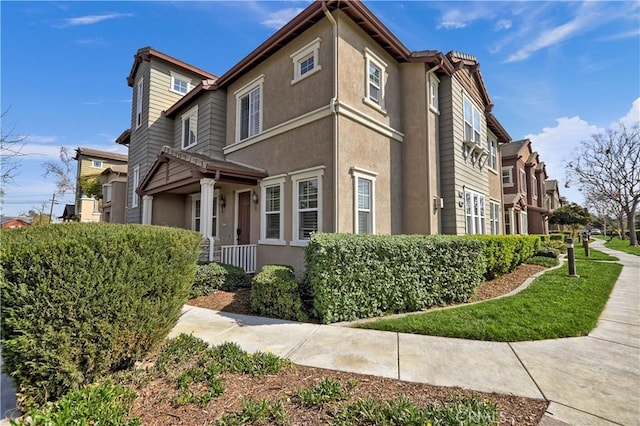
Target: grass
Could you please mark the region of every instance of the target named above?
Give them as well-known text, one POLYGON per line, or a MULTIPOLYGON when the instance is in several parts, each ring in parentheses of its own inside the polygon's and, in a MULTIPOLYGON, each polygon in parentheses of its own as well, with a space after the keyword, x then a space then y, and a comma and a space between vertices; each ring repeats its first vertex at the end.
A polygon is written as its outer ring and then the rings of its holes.
POLYGON ((622 268, 620 264, 577 259, 576 264, 577 278, 567 277, 567 267, 562 267, 548 272, 539 277, 528 288, 513 296, 481 303, 392 319, 384 319, 359 325, 358 327, 398 332, 491 341, 509 342, 558 338, 587 335, 595 326, 618 276, 622 268))
POLYGON ((576 260, 584 260, 607 261, 618 261, 619 258, 604 253, 600 251, 594 249, 590 247, 589 252, 589 257, 586 257, 584 247, 581 245, 575 244, 574 253, 576 260))
POLYGON ((605 246, 611 249, 621 251, 633 255, 640 256, 640 246, 636 246, 634 247, 629 245, 629 240, 622 240, 615 238, 610 241, 605 242, 605 246))

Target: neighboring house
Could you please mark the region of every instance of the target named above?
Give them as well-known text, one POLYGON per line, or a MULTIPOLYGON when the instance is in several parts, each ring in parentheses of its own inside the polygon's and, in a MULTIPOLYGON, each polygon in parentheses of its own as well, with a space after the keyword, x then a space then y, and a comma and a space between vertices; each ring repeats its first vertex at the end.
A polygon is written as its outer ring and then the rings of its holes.
POLYGON ((101 174, 106 169, 113 166, 127 165, 127 155, 103 151, 80 147, 76 149, 76 154, 74 158, 77 162, 76 190, 75 213, 80 222, 99 222, 101 219, 101 206, 99 194, 86 194, 83 187, 88 180, 95 180, 94 187, 98 188, 101 174))
POLYGON ((4 217, 0 217, 0 229, 20 228, 25 227, 31 226, 31 218, 21 217, 6 217, 2 216, 4 217))
POLYGON ((545 201, 546 195, 546 166, 540 161, 538 152, 532 151, 531 141, 526 139, 509 143, 501 146, 502 158, 502 177, 504 192, 504 199, 505 233, 510 234, 547 234, 549 210, 545 201))
POLYGON ((149 47, 138 50, 127 81, 133 90, 131 126, 117 141, 129 147, 127 222, 175 226, 200 231, 209 241, 210 257, 240 265, 250 272, 267 263, 291 264, 299 271, 303 266, 303 250, 312 232, 455 234, 504 233, 501 218, 502 190, 500 146, 511 139, 496 118, 475 57, 457 52, 410 51, 360 2, 317 1, 312 4, 219 78, 149 47))
MULTIPOLYGON (((547 180, 545 183, 545 191, 546 193, 545 206, 549 213, 550 216, 556 208, 562 207, 562 198, 559 191, 559 185, 557 180, 547 180)), ((549 232, 564 232, 564 226, 557 224, 549 224, 549 232)))
POLYGON ((66 204, 64 208, 62 216, 58 217, 64 222, 69 222, 74 220, 76 216, 75 215, 75 204, 66 204))
POLYGON ((126 223, 127 180, 127 175, 128 169, 127 165, 113 165, 104 170, 100 176, 100 181, 102 185, 102 210, 101 221, 108 223, 126 223))

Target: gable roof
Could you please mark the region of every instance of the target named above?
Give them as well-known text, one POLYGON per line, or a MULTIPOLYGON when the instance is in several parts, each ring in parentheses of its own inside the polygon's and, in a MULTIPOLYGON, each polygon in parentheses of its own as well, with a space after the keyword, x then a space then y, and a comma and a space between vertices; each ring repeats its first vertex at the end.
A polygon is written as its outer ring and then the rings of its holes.
POLYGON ((523 140, 513 141, 506 144, 500 145, 500 149, 503 159, 511 157, 522 157, 522 150, 527 147, 530 147, 531 143, 529 139, 525 139, 523 140))
POLYGON ((121 165, 113 165, 104 170, 101 174, 106 175, 112 173, 123 174, 127 174, 128 172, 128 166, 125 164, 121 165))
POLYGON ((133 87, 136 73, 139 66, 143 61, 150 61, 152 57, 161 60, 170 64, 181 68, 195 74, 199 75, 204 79, 216 79, 216 76, 201 69, 161 52, 149 46, 139 49, 134 56, 134 61, 129 74, 127 78, 127 82, 130 87, 133 87))
POLYGON ((80 156, 83 156, 108 160, 127 162, 129 157, 125 154, 122 154, 111 152, 92 149, 88 148, 80 147, 76 149, 76 154, 74 157, 75 160, 78 160, 80 156))

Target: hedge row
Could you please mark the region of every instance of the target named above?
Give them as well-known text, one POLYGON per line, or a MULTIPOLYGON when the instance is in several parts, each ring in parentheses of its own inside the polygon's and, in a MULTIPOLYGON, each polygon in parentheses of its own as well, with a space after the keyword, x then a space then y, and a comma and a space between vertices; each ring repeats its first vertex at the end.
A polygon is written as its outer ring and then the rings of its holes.
POLYGON ((464 237, 470 239, 481 241, 484 246, 484 252, 487 263, 486 270, 483 276, 489 280, 512 271, 519 265, 534 255, 541 245, 540 236, 534 235, 469 235, 464 237))
POLYGON ((218 290, 230 291, 251 286, 251 281, 242 268, 231 265, 212 262, 211 263, 201 264, 196 269, 193 287, 191 291, 190 298, 211 294, 218 290))
POLYGON ((253 279, 251 295, 251 309, 255 314, 289 320, 302 321, 307 320, 302 301, 299 286, 295 278, 292 268, 288 266, 276 265, 265 265, 261 270, 253 279))
POLYGON ((144 356, 163 340, 176 323, 192 286, 201 237, 197 233, 179 229, 153 226, 73 223, 41 226, 1 231, 0 261, 2 266, 2 276, 0 280, 2 349, 4 371, 14 378, 22 397, 21 406, 27 408, 52 400, 93 381, 105 373, 127 367, 144 356))
POLYGON ((311 303, 313 314, 325 323, 354 320, 390 312, 406 312, 422 310, 431 306, 466 301, 471 297, 476 286, 482 281, 486 265, 483 243, 477 239, 411 235, 391 236, 340 234, 314 234, 310 240, 305 252, 306 265, 305 292, 311 303))

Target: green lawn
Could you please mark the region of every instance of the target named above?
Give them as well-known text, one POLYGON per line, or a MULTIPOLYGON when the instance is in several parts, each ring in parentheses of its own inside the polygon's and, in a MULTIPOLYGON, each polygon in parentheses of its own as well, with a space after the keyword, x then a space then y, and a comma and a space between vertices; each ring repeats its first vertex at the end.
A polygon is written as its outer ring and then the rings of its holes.
POLYGON ((615 238, 614 239, 605 243, 606 247, 611 249, 616 250, 635 255, 640 256, 640 246, 633 247, 629 245, 629 240, 622 240, 615 238))
POLYGON ((393 319, 384 319, 359 325, 358 327, 399 332, 490 341, 510 342, 547 339, 587 335, 595 326, 618 276, 622 268, 620 264, 577 259, 576 264, 577 278, 571 278, 567 276, 568 271, 567 262, 560 268, 548 272, 537 278, 531 286, 514 296, 444 310, 440 310, 393 319))
POLYGON ((588 258, 585 255, 585 251, 582 245, 574 244, 574 254, 576 259, 587 260, 610 261, 618 261, 619 258, 609 255, 597 250, 594 250, 590 245, 589 254, 590 254, 588 258))

